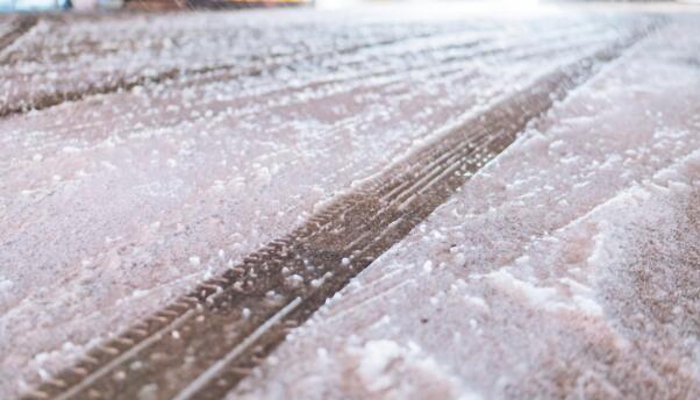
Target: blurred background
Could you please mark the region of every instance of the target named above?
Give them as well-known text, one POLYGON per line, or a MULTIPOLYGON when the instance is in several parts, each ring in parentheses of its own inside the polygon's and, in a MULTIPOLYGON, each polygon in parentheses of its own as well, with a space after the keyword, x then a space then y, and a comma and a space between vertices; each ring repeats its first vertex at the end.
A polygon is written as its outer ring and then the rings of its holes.
POLYGON ((11 12, 70 11, 127 10, 145 10, 154 11, 200 9, 268 8, 291 7, 312 7, 322 9, 335 9, 359 7, 372 4, 384 4, 397 3, 410 4, 433 3, 440 4, 462 2, 501 4, 508 6, 532 6, 538 3, 556 3, 561 2, 584 3, 602 2, 635 3, 667 2, 686 3, 700 3, 700 0, 658 0, 654 1, 644 0, 610 0, 606 1, 578 0, 454 0, 0 0, 0 12, 11 13, 11 12))

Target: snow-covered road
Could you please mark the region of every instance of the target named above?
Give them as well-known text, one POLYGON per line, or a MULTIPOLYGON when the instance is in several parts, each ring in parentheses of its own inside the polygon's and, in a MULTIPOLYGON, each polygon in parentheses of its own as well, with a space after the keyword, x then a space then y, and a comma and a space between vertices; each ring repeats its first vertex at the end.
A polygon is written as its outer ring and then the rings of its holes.
POLYGON ((592 83, 580 88, 466 184, 459 193, 365 271, 283 344, 253 376, 242 383, 231 398, 463 399, 500 398, 627 398, 692 399, 700 397, 700 327, 698 323, 700 275, 700 90, 700 40, 687 32, 696 22, 676 23, 611 65, 592 83))
MULTIPOLYGON (((0 64, 0 297, 0 398, 10 398, 44 383, 48 393, 102 394, 151 399, 191 396, 228 348, 233 355, 247 336, 255 338, 275 309, 290 313, 298 324, 355 273, 338 272, 332 280, 323 268, 346 268, 354 261, 336 247, 370 246, 395 220, 364 221, 384 212, 381 204, 342 214, 312 247, 311 261, 334 260, 304 276, 282 271, 285 265, 310 260, 272 261, 293 294, 317 291, 296 315, 280 304, 297 307, 295 297, 276 289, 266 272, 244 271, 266 300, 226 298, 202 329, 225 343, 211 350, 171 325, 163 342, 158 319, 187 327, 188 305, 140 326, 133 324, 179 299, 198 283, 242 267, 267 265, 245 257, 272 241, 315 223, 311 215, 370 193, 374 181, 389 184, 397 169, 415 160, 417 172, 433 159, 437 169, 402 177, 389 192, 402 201, 394 205, 413 218, 404 233, 379 242, 391 246, 440 203, 421 211, 415 194, 442 199, 457 190, 458 194, 380 259, 385 247, 375 249, 368 268, 317 315, 297 330, 235 394, 252 397, 323 398, 330 397, 382 398, 521 397, 539 393, 554 398, 573 392, 631 395, 644 384, 664 399, 698 393, 697 269, 697 205, 690 200, 697 191, 700 87, 699 46, 695 15, 549 11, 518 16, 476 17, 457 7, 455 12, 415 14, 403 19, 391 12, 332 12, 294 11, 60 17, 3 19, 0 64), (464 121, 488 131, 494 126, 512 136, 531 124, 514 145, 470 180, 430 186, 449 171, 463 173, 496 155, 502 148, 484 154, 451 152, 445 138, 464 121), (657 289, 676 294, 668 330, 653 330, 657 289), (92 349, 95 366, 79 364, 66 377, 50 378, 92 349), (131 335, 104 347, 99 343, 128 328, 131 335), (619 364, 601 359, 599 353, 618 354, 619 364), (648 270, 630 262, 636 258, 650 260, 648 270), (566 100, 551 107, 561 86, 566 100), (624 371, 611 377, 601 365, 624 371), (656 241, 657 246, 638 246, 644 240, 656 241), (643 369, 623 369, 642 362, 643 369)), ((270 260, 294 246, 282 243, 262 254, 270 260)))

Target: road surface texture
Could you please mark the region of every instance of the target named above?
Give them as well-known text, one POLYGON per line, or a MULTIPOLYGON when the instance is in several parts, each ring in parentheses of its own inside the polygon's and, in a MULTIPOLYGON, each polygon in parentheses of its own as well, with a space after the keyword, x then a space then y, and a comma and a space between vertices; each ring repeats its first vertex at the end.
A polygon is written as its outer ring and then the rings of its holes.
POLYGON ((700 16, 692 8, 662 7, 569 10, 549 8, 522 14, 495 14, 453 5, 445 11, 385 8, 347 12, 285 11, 92 16, 7 16, 0 20, 0 226, 0 398, 46 399, 397 398, 697 398, 700 394, 700 204, 698 200, 700 164, 700 16))

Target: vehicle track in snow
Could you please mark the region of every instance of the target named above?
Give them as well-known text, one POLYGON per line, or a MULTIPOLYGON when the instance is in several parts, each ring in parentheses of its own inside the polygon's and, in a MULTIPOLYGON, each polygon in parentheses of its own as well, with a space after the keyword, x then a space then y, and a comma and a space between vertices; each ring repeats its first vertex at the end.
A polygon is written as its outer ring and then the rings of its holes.
MULTIPOLYGON (((515 42, 494 46, 494 39, 470 40, 455 40, 465 33, 452 33, 439 35, 416 37, 379 45, 382 51, 389 51, 390 55, 373 60, 366 53, 376 52, 380 49, 375 45, 361 47, 353 46, 353 52, 339 55, 323 62, 335 69, 349 68, 349 72, 333 74, 325 69, 313 76, 302 76, 295 85, 265 84, 266 79, 254 80, 252 86, 228 99, 227 107, 235 108, 237 117, 242 118, 259 112, 257 105, 266 104, 270 112, 303 105, 310 101, 323 102, 335 102, 340 95, 350 96, 354 94, 377 92, 390 85, 417 78, 434 82, 447 81, 451 84, 479 88, 483 86, 491 90, 485 97, 491 99, 507 91, 509 87, 522 81, 522 68, 513 68, 529 61, 547 58, 551 54, 559 58, 588 53, 606 41, 604 35, 588 35, 583 33, 593 33, 593 28, 585 26, 574 29, 557 29, 535 39, 526 37, 515 42), (483 70, 482 64, 509 65, 495 79, 483 70), (406 52, 407 42, 421 45, 413 51, 406 52), (408 52, 415 60, 403 66, 397 66, 405 61, 408 52), (304 96, 298 98, 295 94, 304 91, 304 96), (441 46, 432 42, 436 37, 441 46), (358 63, 363 65, 358 71, 358 63)), ((40 146, 47 148, 62 143, 66 135, 76 135, 78 130, 83 131, 104 125, 122 126, 120 113, 67 126, 59 124, 50 127, 51 135, 45 137, 40 146)), ((225 84, 237 78, 231 71, 194 75, 168 83, 169 93, 182 93, 191 88, 202 90, 225 84)), ((159 129, 181 125, 190 120, 183 120, 181 113, 161 113, 158 117, 144 124, 139 130, 157 126, 159 129)), ((299 70, 309 69, 308 63, 322 56, 307 58, 306 62, 296 61, 286 65, 299 70)), ((285 64, 275 64, 267 69, 268 73, 280 68, 285 68, 285 64)), ((183 100, 176 97, 166 99, 169 104, 177 104, 183 100)), ((158 108, 153 104, 142 104, 143 107, 158 108)), ((339 125, 353 121, 338 120, 339 125)), ((134 126, 129 126, 128 132, 134 132, 134 126)), ((199 103, 198 107, 205 107, 205 103, 199 103)), ((0 171, 4 164, 0 160, 0 171)))
MULTIPOLYGON (((117 74, 106 76, 98 82, 70 85, 12 101, 0 105, 0 118, 35 110, 40 110, 56 106, 66 102, 77 101, 93 96, 110 94, 128 91, 140 86, 150 86, 168 84, 185 87, 259 76, 283 68, 300 66, 306 67, 310 64, 322 64, 332 59, 335 68, 363 65, 368 61, 367 56, 362 57, 362 52, 395 47, 399 49, 397 56, 414 56, 417 48, 419 53, 441 52, 446 54, 453 49, 457 50, 474 48, 474 51, 450 57, 447 62, 464 61, 466 57, 487 56, 507 52, 509 47, 497 48, 490 44, 487 37, 475 35, 472 27, 462 26, 441 30, 422 32, 405 36, 388 37, 377 40, 366 40, 346 45, 317 50, 304 49, 303 43, 298 45, 302 50, 292 54, 265 54, 249 55, 233 62, 215 62, 195 67, 177 66, 169 67, 161 66, 150 72, 146 69, 136 74, 117 74), (431 47, 429 41, 450 39, 431 47), (466 37, 460 41, 453 40, 461 35, 466 37), (418 41, 412 46, 404 45, 418 41)), ((52 52, 42 55, 42 60, 26 59, 22 52, 14 53, 8 62, 49 64, 66 62, 63 58, 68 57, 66 68, 74 67, 70 62, 71 58, 105 55, 105 50, 79 42, 77 48, 68 51, 69 56, 52 52)), ((538 37, 545 40, 549 38, 560 40, 569 35, 584 37, 594 33, 597 25, 587 26, 560 26, 538 37)), ((54 16, 45 20, 63 26, 68 22, 54 16)), ((29 17, 37 24, 38 17, 29 17)), ((530 42, 525 45, 537 47, 530 42)))
POLYGON ((329 298, 442 204, 475 173, 513 142, 518 134, 569 92, 594 75, 600 66, 616 58, 648 32, 644 31, 546 75, 525 88, 495 102, 489 108, 466 119, 376 177, 342 195, 288 236, 271 242, 219 276, 209 279, 170 305, 88 352, 82 360, 42 384, 22 399, 200 399, 220 399, 283 340, 287 332, 305 321, 329 298))
MULTIPOLYGON (((203 84, 203 80, 212 81, 228 80, 240 78, 244 76, 258 76, 269 70, 283 67, 304 61, 320 60, 329 55, 341 55, 346 56, 367 48, 387 46, 406 41, 440 35, 427 33, 413 36, 407 38, 401 37, 355 44, 344 48, 290 55, 272 55, 262 60, 242 67, 240 62, 209 65, 193 68, 185 68, 175 67, 162 70, 154 74, 139 74, 131 76, 118 76, 111 79, 106 79, 99 83, 85 87, 81 85, 69 90, 53 91, 25 101, 17 102, 0 106, 0 118, 35 110, 40 110, 59 105, 66 102, 81 100, 91 96, 108 94, 131 90, 138 86, 149 85, 156 85, 174 81, 180 78, 188 78, 190 84, 203 84), (201 75, 202 79, 195 78, 201 75)), ((38 17, 31 16, 19 19, 18 27, 14 29, 4 37, 0 39, 0 51, 13 43, 17 39, 38 23, 38 17)))
POLYGON ((13 27, 6 33, 0 37, 0 65, 6 62, 3 56, 1 56, 2 52, 13 44, 21 37, 31 30, 38 22, 38 18, 35 16, 30 15, 26 16, 20 16, 13 20, 12 23, 13 27))

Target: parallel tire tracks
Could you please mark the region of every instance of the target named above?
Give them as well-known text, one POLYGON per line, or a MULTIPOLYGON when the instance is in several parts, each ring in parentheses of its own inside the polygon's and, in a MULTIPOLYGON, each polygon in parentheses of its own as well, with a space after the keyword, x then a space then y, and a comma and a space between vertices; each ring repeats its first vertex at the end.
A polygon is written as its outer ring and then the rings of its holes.
MULTIPOLYGON (((149 75, 122 76, 85 87, 46 93, 41 95, 36 98, 12 104, 0 105, 0 118, 16 114, 26 113, 31 110, 40 110, 56 106, 66 102, 81 100, 90 96, 111 94, 131 90, 138 86, 151 85, 158 85, 184 78, 202 77, 198 79, 193 79, 191 84, 201 84, 204 80, 215 81, 223 79, 218 74, 225 74, 227 80, 235 79, 245 76, 258 76, 273 69, 287 66, 298 62, 319 59, 329 55, 348 55, 359 51, 364 48, 368 48, 386 46, 406 40, 430 37, 432 34, 420 34, 409 39, 401 38, 395 38, 374 42, 360 44, 340 49, 332 49, 319 52, 299 55, 291 55, 271 56, 262 63, 242 66, 237 63, 222 64, 192 68, 174 67, 149 75)), ((7 47, 38 22, 38 17, 30 16, 19 20, 19 27, 6 35, 7 47)), ((2 45, 4 38, 0 38, 0 51, 6 47, 2 45)))
MULTIPOLYGON (((249 64, 237 62, 192 68, 175 67, 163 70, 151 75, 120 76, 84 87, 43 93, 38 97, 11 104, 0 105, 0 118, 35 110, 41 110, 56 106, 66 102, 77 101, 93 96, 112 94, 131 90, 138 86, 149 86, 158 85, 187 78, 185 82, 177 83, 184 86, 191 86, 238 79, 242 77, 253 77, 268 73, 276 69, 293 66, 301 62, 309 62, 326 60, 328 55, 347 57, 366 49, 378 48, 395 45, 405 42, 466 33, 457 29, 445 32, 435 33, 424 33, 406 38, 392 38, 349 46, 344 48, 327 50, 305 54, 270 56, 264 62, 249 64)), ((38 23, 38 18, 34 16, 20 18, 20 27, 26 26, 22 34, 38 23)), ((484 40, 477 39, 457 45, 464 48, 477 47, 484 40)), ((451 45, 437 48, 424 48, 419 52, 426 52, 449 49, 451 45)), ((481 52, 495 54, 507 51, 507 49, 499 49, 481 50, 481 52)), ((15 30, 6 36, 17 37, 15 30)), ((363 60, 355 60, 355 64, 362 64, 363 60)), ((4 48, 0 38, 0 51, 4 48)), ((551 37, 557 37, 557 32, 553 32, 551 37)))
POLYGON ((176 399, 221 399, 283 340, 288 331, 304 322, 329 298, 442 204, 477 171, 506 148, 527 125, 549 110, 553 104, 596 73, 602 65, 618 57, 626 49, 645 35, 640 33, 545 75, 522 90, 497 102, 487 110, 468 119, 446 132, 439 138, 370 181, 342 196, 286 237, 273 241, 218 277, 208 280, 170 305, 88 352, 82 360, 41 385, 21 399, 176 399))

